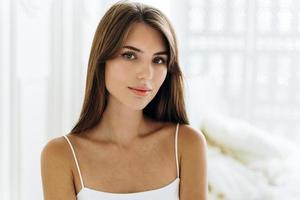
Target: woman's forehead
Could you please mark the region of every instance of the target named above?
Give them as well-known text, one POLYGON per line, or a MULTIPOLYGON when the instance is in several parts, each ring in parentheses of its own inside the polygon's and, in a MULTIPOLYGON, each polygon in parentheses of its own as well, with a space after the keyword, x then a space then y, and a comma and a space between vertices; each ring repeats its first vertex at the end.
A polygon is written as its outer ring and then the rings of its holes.
POLYGON ((146 23, 138 22, 140 23, 135 23, 131 25, 128 32, 123 44, 123 46, 132 46, 137 48, 143 51, 148 52, 150 51, 155 53, 158 52, 162 52, 167 51, 163 35, 158 31, 149 25, 145 24, 146 23))

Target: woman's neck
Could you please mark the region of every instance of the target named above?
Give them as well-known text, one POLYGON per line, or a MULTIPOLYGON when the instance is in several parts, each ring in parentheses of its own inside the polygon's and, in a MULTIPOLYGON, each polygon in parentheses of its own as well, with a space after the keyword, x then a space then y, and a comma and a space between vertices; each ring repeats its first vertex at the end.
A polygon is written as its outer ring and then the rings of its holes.
POLYGON ((130 146, 136 139, 140 138, 149 133, 151 127, 149 125, 153 121, 145 117, 142 110, 133 110, 127 107, 123 106, 107 106, 102 116, 100 121, 93 131, 94 133, 94 137, 100 138, 108 142, 116 145, 122 147, 130 146))

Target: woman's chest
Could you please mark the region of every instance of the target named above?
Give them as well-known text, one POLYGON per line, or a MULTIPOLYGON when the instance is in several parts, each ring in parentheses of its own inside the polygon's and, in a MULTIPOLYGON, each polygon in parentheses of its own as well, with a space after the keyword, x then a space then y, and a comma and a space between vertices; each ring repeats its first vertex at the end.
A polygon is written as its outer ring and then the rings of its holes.
MULTIPOLYGON (((121 192, 125 193, 131 191, 141 191, 156 188, 167 184, 176 177, 176 169, 174 148, 171 143, 161 141, 160 143, 145 143, 128 150, 129 149, 123 151, 119 149, 106 147, 99 148, 91 147, 87 148, 78 155, 82 176, 87 187, 110 192, 121 192)), ((77 180, 76 188, 80 189, 80 184, 77 180)))

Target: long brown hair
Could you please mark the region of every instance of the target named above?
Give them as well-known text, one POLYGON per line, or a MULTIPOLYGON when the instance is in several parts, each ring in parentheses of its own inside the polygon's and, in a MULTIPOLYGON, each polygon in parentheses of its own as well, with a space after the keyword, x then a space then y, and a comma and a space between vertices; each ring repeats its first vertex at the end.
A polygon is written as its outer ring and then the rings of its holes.
POLYGON ((189 124, 186 112, 184 100, 183 81, 182 73, 178 63, 178 51, 175 33, 167 17, 159 10, 145 4, 125 1, 120 1, 112 6, 104 15, 99 24, 95 33, 91 49, 88 66, 84 101, 79 120, 71 131, 71 133, 79 133, 91 128, 97 124, 101 118, 104 111, 107 105, 108 93, 105 84, 105 63, 108 59, 112 58, 121 47, 129 31, 129 28, 133 23, 140 22, 147 24, 160 32, 165 40, 168 52, 168 67, 167 75, 160 89, 154 98, 143 110, 144 115, 156 120, 161 121, 172 122, 184 124, 189 124))

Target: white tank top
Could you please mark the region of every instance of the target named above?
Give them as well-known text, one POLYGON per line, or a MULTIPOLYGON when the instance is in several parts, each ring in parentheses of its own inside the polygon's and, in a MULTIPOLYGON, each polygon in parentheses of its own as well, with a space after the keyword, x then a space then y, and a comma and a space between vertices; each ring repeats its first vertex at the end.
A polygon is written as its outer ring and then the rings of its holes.
POLYGON ((80 179, 81 185, 81 189, 77 195, 77 200, 179 200, 179 184, 180 180, 179 175, 179 169, 177 148, 178 142, 178 133, 179 125, 177 122, 175 137, 175 152, 177 176, 172 182, 160 188, 156 189, 138 192, 130 193, 113 193, 105 192, 89 188, 84 185, 77 158, 73 147, 70 141, 66 135, 63 135, 69 144, 70 148, 71 148, 80 179))

